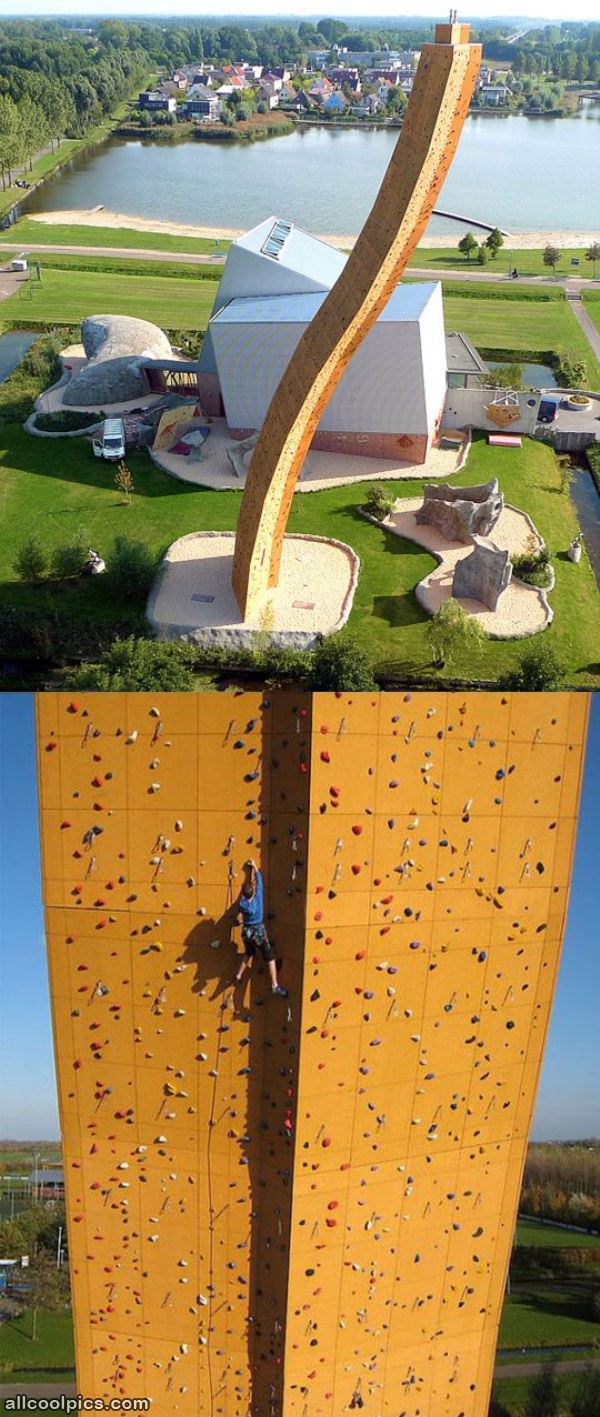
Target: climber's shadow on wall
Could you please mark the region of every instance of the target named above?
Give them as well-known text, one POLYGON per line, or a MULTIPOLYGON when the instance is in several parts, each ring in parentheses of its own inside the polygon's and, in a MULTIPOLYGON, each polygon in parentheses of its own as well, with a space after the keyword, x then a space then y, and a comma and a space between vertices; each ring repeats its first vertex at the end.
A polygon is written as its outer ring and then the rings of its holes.
POLYGON ((233 1012, 242 1015, 250 986, 251 971, 246 971, 242 982, 234 986, 234 979, 242 957, 242 953, 236 935, 240 932, 235 930, 236 911, 234 905, 218 917, 209 917, 199 920, 186 937, 180 958, 183 963, 193 966, 195 972, 192 987, 193 994, 205 994, 211 1002, 229 993, 233 1012))

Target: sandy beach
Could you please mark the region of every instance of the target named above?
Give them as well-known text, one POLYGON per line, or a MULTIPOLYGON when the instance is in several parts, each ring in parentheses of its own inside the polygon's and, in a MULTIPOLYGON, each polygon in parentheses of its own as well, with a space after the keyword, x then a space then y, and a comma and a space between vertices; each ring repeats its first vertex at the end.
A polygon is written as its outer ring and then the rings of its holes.
MULTIPOLYGON (((243 234, 244 228, 213 227, 179 223, 157 219, 148 219, 99 207, 86 210, 58 210, 31 214, 29 219, 43 224, 103 227, 113 229, 123 228, 143 232, 152 232, 193 239, 232 240, 243 234)), ((598 231, 550 230, 530 232, 515 232, 505 237, 505 244, 520 249, 541 249, 550 243, 559 247, 585 248, 598 238, 598 231)), ((443 236, 425 236, 419 244, 424 248, 445 248, 459 245, 460 233, 453 232, 443 236)), ((357 239, 357 234, 317 234, 320 239, 336 247, 351 248, 357 239)))

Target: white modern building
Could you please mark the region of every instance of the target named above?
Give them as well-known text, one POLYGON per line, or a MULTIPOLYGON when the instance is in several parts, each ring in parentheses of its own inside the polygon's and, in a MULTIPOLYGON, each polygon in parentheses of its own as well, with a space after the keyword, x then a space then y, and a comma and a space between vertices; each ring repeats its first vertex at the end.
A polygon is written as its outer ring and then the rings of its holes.
MULTIPOLYGON (((245 437, 261 427, 280 379, 302 335, 344 267, 344 254, 284 221, 271 217, 232 244, 199 361, 199 394, 208 413, 224 414, 233 437, 245 437)), ((314 448, 423 462, 438 433, 447 390, 447 369, 441 287, 438 282, 398 285, 377 322, 354 355, 321 418, 313 443, 314 448)))

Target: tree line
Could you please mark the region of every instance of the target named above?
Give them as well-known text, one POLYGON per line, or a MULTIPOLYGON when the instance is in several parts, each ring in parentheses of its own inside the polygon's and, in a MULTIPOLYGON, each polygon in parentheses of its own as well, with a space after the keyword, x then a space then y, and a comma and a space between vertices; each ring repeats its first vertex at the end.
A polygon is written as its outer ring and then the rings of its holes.
POLYGON ((58 24, 7 22, 0 24, 0 176, 3 188, 11 184, 15 169, 32 161, 35 154, 45 147, 52 147, 62 137, 80 138, 131 94, 137 83, 144 82, 148 71, 148 55, 142 47, 127 47, 121 50, 103 42, 101 37, 81 35, 58 24))

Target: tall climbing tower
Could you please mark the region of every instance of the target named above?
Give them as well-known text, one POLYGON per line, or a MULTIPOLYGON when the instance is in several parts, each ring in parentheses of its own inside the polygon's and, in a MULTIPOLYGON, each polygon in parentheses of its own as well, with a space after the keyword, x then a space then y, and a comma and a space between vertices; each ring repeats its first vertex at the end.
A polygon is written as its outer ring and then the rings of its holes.
POLYGON ((336 694, 45 695, 37 701, 41 830, 50 982, 63 1142, 79 1391, 90 1397, 151 1397, 154 1417, 332 1417, 360 1408, 370 1417, 486 1417, 499 1321, 525 1152, 566 917, 588 708, 585 694, 336 694), (274 998, 259 963, 244 993, 231 987, 239 938, 231 913, 248 855, 264 868, 269 927, 290 999, 274 998))
POLYGON ((232 582, 242 616, 264 604, 270 588, 277 585, 285 531, 295 487, 318 422, 350 360, 391 297, 427 225, 455 153, 477 79, 482 46, 469 44, 469 26, 458 24, 453 11, 449 23, 436 26, 434 43, 424 45, 401 131, 373 208, 339 277, 303 335, 277 387, 252 456, 237 527, 232 582))

